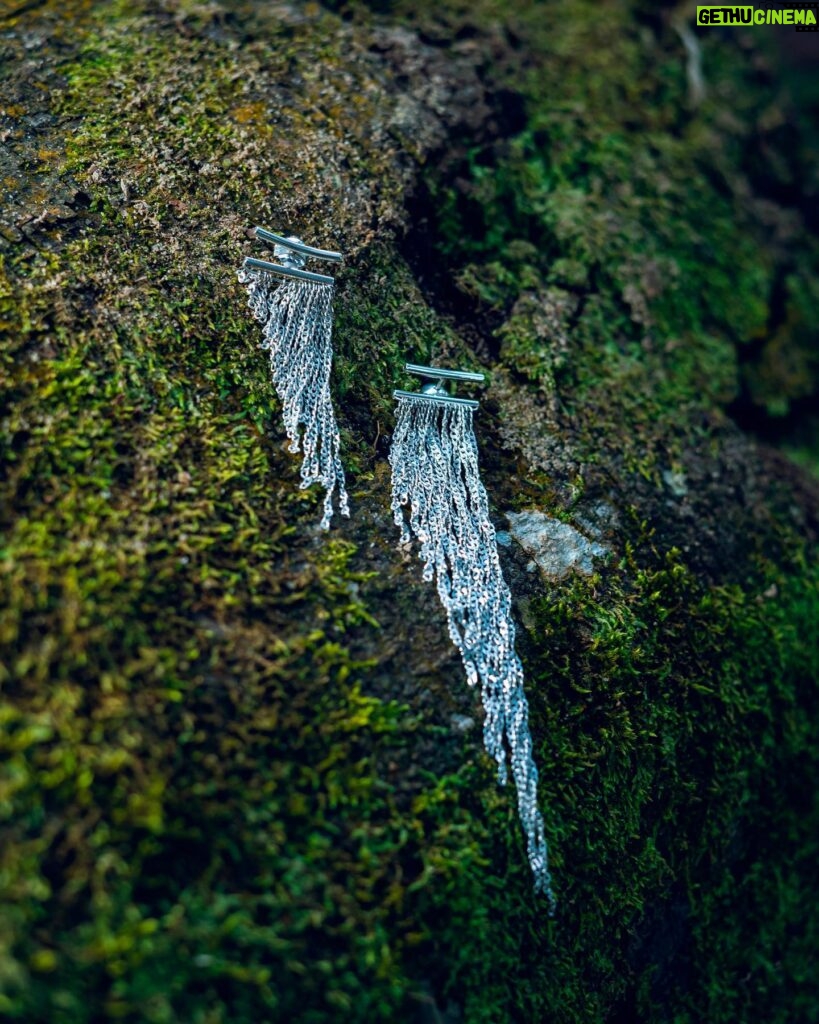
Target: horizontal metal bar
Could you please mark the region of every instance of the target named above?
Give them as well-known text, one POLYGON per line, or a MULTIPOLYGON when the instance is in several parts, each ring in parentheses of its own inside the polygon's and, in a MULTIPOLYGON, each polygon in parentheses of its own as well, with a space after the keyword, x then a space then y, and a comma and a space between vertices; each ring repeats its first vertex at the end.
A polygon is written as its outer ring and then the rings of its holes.
POLYGON ((262 240, 268 242, 284 246, 294 251, 310 257, 337 262, 341 261, 343 257, 341 253, 308 246, 303 243, 294 241, 286 237, 275 234, 257 225, 255 229, 255 235, 262 240))
POLYGON ((464 406, 474 410, 479 409, 479 402, 467 399, 463 399, 441 394, 426 394, 418 392, 412 392, 401 390, 394 390, 393 397, 397 399, 404 399, 420 401, 428 401, 436 403, 464 406))
POLYGON ((405 366, 406 371, 420 377, 441 380, 446 379, 459 381, 482 382, 485 378, 484 374, 430 367, 407 363, 405 366))
POLYGON ((253 258, 247 257, 244 261, 244 266, 253 269, 288 278, 300 279, 318 283, 334 284, 334 277, 294 268, 289 268, 253 258))

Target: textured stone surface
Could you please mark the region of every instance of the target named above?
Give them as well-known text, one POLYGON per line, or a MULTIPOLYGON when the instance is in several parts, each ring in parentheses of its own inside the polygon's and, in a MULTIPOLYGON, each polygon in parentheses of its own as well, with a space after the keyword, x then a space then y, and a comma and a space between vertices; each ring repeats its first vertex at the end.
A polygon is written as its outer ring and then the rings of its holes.
POLYGON ((506 514, 510 524, 511 535, 531 557, 538 567, 548 578, 560 579, 574 570, 589 575, 594 572, 594 559, 606 557, 611 552, 605 546, 590 540, 570 525, 536 511, 510 512, 506 514))

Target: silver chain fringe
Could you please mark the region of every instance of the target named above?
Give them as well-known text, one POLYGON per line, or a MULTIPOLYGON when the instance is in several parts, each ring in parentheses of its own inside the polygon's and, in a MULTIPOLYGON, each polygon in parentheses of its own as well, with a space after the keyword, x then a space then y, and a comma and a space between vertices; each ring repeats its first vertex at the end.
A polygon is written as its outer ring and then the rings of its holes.
POLYGON ((392 470, 392 512, 401 532, 401 544, 410 544, 412 534, 420 541, 424 580, 436 580, 439 597, 446 611, 450 636, 460 651, 470 686, 479 682, 485 715, 484 747, 497 764, 500 785, 507 782, 507 740, 520 817, 526 837, 528 857, 534 876, 534 890, 545 895, 553 912, 556 900, 552 891, 543 821, 537 806, 538 771, 533 759, 522 667, 515 650, 515 628, 511 615, 511 597, 500 568, 494 528, 489 518, 487 494, 480 479, 472 409, 466 406, 449 405, 419 396, 411 399, 398 398, 397 419, 390 455, 392 470))
POLYGON ((337 486, 340 513, 346 516, 350 515, 344 472, 340 459, 340 439, 333 408, 329 385, 332 357, 332 307, 333 285, 299 280, 274 281, 271 275, 244 267, 238 274, 239 281, 247 286, 250 310, 263 325, 262 349, 268 350, 273 383, 282 404, 284 424, 291 452, 303 451, 300 488, 304 489, 317 482, 326 490, 320 528, 328 530, 333 511, 333 495, 337 486))

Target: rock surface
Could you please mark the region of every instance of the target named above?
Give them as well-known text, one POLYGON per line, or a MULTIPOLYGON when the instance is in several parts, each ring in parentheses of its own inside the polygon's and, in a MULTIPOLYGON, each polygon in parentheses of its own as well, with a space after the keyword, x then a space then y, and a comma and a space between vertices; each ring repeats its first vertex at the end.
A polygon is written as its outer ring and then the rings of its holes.
POLYGON ((594 571, 594 559, 609 555, 609 549, 589 539, 568 524, 551 518, 540 512, 529 511, 508 514, 511 535, 531 556, 538 567, 549 578, 558 580, 574 570, 591 576, 594 571))
POLYGON ((794 108, 798 67, 779 70, 766 33, 680 35, 676 9, 636 2, 318 4, 140 0, 136 3, 10 3, 0 13, 0 376, 2 423, 0 594, 0 1016, 33 1024, 211 1024, 447 1021, 456 1024, 817 1020, 816 832, 819 827, 817 485, 773 441, 815 466, 816 310, 819 306, 814 97, 794 108), (392 394, 407 359, 480 369, 488 375, 475 428, 494 519, 529 524, 528 542, 584 569, 544 581, 516 540, 500 548, 515 607, 559 911, 551 922, 534 898, 511 792, 499 790, 481 747, 481 713, 415 558, 398 551, 388 503, 392 394), (333 383, 354 514, 325 537, 317 529, 319 494, 298 491, 299 457, 288 454, 263 352, 235 273, 259 223, 346 253, 337 288, 333 383), (692 51, 703 89, 690 92, 692 51))

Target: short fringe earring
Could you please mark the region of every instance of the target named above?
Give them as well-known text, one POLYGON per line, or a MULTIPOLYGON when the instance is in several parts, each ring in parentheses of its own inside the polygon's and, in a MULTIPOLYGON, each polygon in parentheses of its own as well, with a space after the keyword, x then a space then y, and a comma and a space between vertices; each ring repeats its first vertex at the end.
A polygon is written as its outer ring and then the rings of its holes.
POLYGON ((303 270, 307 257, 337 262, 343 258, 341 254, 304 245, 298 238, 280 236, 257 226, 255 233, 258 238, 273 245, 278 264, 247 257, 237 277, 247 286, 250 310, 263 325, 262 347, 268 351, 273 383, 283 406, 283 418, 291 452, 303 451, 300 485, 302 489, 319 482, 325 489, 322 529, 328 529, 333 512, 333 494, 337 486, 340 512, 349 517, 349 509, 344 472, 340 459, 340 439, 330 395, 329 380, 332 361, 332 319, 333 277, 303 270))
POLYGON ((511 615, 511 597, 500 568, 494 528, 489 518, 487 494, 480 478, 472 417, 479 402, 450 396, 444 388, 444 380, 480 382, 484 375, 406 364, 406 371, 431 381, 419 393, 397 390, 397 422, 389 458, 392 469, 392 512, 401 532, 401 544, 408 544, 413 534, 419 543, 425 581, 435 579, 439 596, 446 612, 450 636, 460 651, 470 686, 480 682, 485 718, 483 743, 497 764, 499 783, 506 784, 508 755, 536 891, 545 894, 552 913, 556 904, 551 885, 543 820, 537 806, 538 773, 533 758, 522 667, 515 650, 515 628, 511 615))

